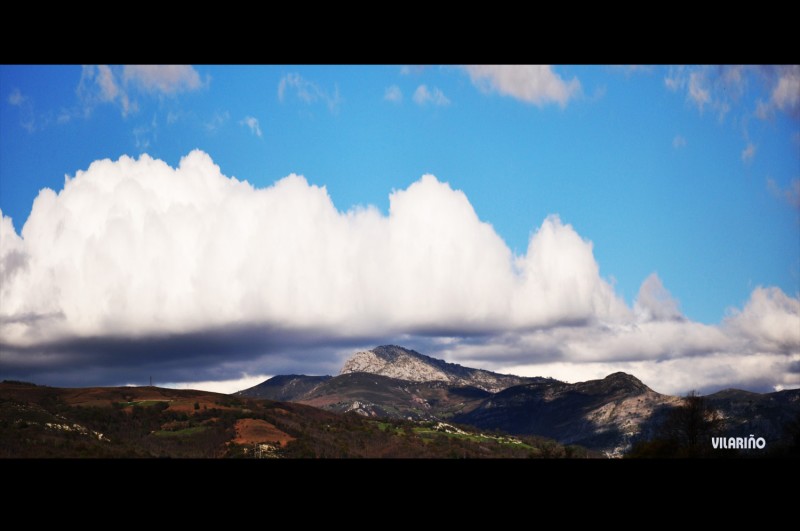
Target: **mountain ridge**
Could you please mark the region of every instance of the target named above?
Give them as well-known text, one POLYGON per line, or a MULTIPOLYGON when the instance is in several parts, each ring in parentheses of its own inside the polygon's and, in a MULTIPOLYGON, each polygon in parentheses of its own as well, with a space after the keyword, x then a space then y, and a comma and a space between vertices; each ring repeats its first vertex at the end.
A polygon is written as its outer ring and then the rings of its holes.
MULTIPOLYGON (((355 413, 364 417, 389 418, 418 421, 454 422, 487 430, 498 430, 517 435, 533 435, 553 438, 563 444, 576 444, 614 456, 620 456, 636 442, 653 436, 669 411, 682 403, 682 398, 658 393, 630 373, 616 372, 599 379, 570 383, 549 378, 506 375, 446 362, 397 345, 384 345, 368 351, 358 351, 348 358, 337 376, 301 376, 276 377, 237 394, 241 397, 283 399, 342 413, 355 413)), ((753 432, 774 439, 781 437, 782 427, 800 412, 800 389, 762 394, 730 389, 707 395, 707 401, 725 418, 728 436, 745 436, 753 432)))
POLYGON ((538 379, 497 373, 485 370, 466 367, 422 354, 413 350, 394 345, 383 345, 370 350, 355 352, 344 364, 339 375, 357 372, 365 372, 415 382, 443 381, 458 386, 471 386, 491 392, 497 392, 505 388, 538 379))

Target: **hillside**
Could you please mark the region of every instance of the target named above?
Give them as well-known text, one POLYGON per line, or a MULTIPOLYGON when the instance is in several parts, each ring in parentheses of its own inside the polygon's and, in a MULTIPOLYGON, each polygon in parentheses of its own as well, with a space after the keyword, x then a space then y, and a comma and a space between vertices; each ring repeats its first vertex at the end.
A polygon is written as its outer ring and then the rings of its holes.
POLYGON ((681 403, 680 398, 656 393, 633 376, 621 372, 610 375, 603 379, 571 384, 564 383, 530 384, 512 387, 494 395, 469 412, 456 416, 453 420, 485 429, 497 429, 520 434, 536 434, 553 438, 567 444, 579 444, 618 455, 637 439, 650 436, 667 409, 681 403))
MULTIPOLYGON (((339 376, 314 377, 302 376, 277 377, 237 394, 243 397, 276 397, 337 412, 355 412, 365 417, 455 422, 485 430, 498 430, 517 435, 536 435, 555 439, 564 444, 577 444, 618 457, 639 440, 652 437, 669 411, 682 402, 680 398, 655 392, 634 376, 619 372, 602 379, 571 384, 547 378, 526 378, 480 370, 449 363, 398 346, 384 346, 356 353, 346 361, 339 376)), ((727 436, 745 436, 755 432, 776 442, 782 436, 785 426, 800 414, 800 389, 763 394, 734 390, 727 390, 707 397, 710 403, 725 421, 727 436)))
POLYGON ((781 430, 790 423, 800 419, 800 389, 788 390, 762 394, 736 389, 727 389, 710 395, 706 397, 713 408, 721 412, 726 425, 726 431, 729 436, 740 437, 746 437, 750 434, 757 434, 774 439, 781 435, 781 430))
POLYGON ((541 437, 514 437, 482 433, 477 430, 437 422, 415 423, 400 421, 368 419, 358 415, 343 415, 300 404, 238 398, 210 392, 149 387, 83 388, 73 389, 47 387, 17 382, 2 382, 0 386, 0 458, 51 457, 177 457, 181 458, 262 457, 282 458, 313 457, 339 458, 366 457, 463 458, 588 456, 586 451, 576 447, 566 447, 541 437))
POLYGON ((312 392, 321 384, 332 378, 331 376, 280 375, 278 375, 246 390, 235 393, 236 396, 252 398, 263 398, 273 400, 277 400, 296 401, 312 392))

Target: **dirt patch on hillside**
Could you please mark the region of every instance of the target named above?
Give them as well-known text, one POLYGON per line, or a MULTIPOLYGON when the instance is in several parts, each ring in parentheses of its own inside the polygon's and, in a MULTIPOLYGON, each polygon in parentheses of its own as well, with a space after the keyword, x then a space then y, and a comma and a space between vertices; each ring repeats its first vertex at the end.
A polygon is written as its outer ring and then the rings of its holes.
POLYGON ((262 443, 279 442, 283 447, 295 438, 280 430, 273 425, 263 420, 257 419, 240 419, 235 423, 236 437, 232 442, 242 445, 257 443, 262 443))
POLYGON ((239 409, 230 406, 222 404, 218 397, 212 396, 198 396, 194 397, 175 399, 169 403, 169 410, 172 411, 192 414, 207 409, 213 409, 228 410, 239 409), (197 403, 197 408, 194 407, 197 403))

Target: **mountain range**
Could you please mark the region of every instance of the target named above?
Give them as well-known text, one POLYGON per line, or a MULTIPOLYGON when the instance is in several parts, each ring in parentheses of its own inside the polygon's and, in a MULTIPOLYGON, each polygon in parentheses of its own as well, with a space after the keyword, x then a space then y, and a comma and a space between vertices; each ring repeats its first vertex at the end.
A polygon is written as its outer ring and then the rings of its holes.
POLYGON ((714 428, 702 432, 702 455, 724 457, 741 454, 754 457, 800 455, 800 389, 760 394, 730 388, 695 400, 657 393, 632 375, 620 372, 592 381, 569 383, 549 378, 506 375, 445 362, 399 346, 384 346, 354 353, 336 376, 281 375, 233 395, 193 390, 179 390, 149 386, 128 387, 58 388, 17 381, 0 381, 0 457, 458 457, 593 457, 630 455, 634 457, 681 455, 670 451, 674 429, 686 429, 685 418, 694 423, 699 418, 689 416, 691 404, 703 403, 699 425, 714 428), (709 439, 713 436, 765 439, 766 452, 716 451, 709 439))
MULTIPOLYGON (((668 413, 683 402, 680 397, 657 393, 632 375, 618 372, 601 379, 575 383, 568 383, 549 378, 506 375, 445 362, 399 346, 381 346, 371 350, 358 352, 348 359, 337 376, 315 376, 293 375, 278 376, 235 394, 240 397, 292 401, 339 413, 354 412, 365 417, 450 422, 483 430, 496 430, 515 435, 533 435, 551 438, 564 445, 578 445, 613 456, 620 456, 636 442, 653 436, 668 413)), ((800 415, 800 389, 761 394, 729 389, 704 397, 724 420, 726 437, 744 437, 753 434, 774 442, 780 439, 786 425, 800 415)))

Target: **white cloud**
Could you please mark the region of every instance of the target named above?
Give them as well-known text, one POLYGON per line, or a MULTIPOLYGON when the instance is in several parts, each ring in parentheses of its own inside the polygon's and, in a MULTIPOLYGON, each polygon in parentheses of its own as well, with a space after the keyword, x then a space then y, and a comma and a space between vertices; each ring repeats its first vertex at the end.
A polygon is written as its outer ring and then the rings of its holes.
POLYGON ((557 103, 563 107, 572 99, 580 94, 581 86, 577 78, 566 81, 553 71, 551 66, 547 65, 473 65, 464 67, 468 73, 474 85, 485 91, 496 91, 503 95, 510 96, 521 101, 539 106, 551 103, 557 103))
POLYGON ((278 87, 278 97, 279 101, 284 102, 290 93, 294 93, 295 97, 306 104, 312 104, 320 101, 326 103, 331 112, 336 112, 342 100, 339 93, 338 86, 335 86, 332 95, 315 83, 304 78, 296 73, 291 73, 284 76, 280 81, 278 87))
POLYGON ((428 87, 424 84, 418 86, 414 93, 413 98, 414 102, 421 106, 431 103, 432 105, 441 106, 446 106, 450 104, 450 101, 439 88, 435 87, 429 91, 428 87))
POLYGON ((777 110, 793 117, 800 117, 800 65, 767 65, 758 67, 737 65, 700 65, 687 67, 683 66, 671 67, 664 79, 667 88, 675 92, 686 91, 686 98, 702 112, 708 107, 717 113, 719 120, 723 121, 728 113, 739 106, 752 86, 766 88, 766 94, 755 101, 755 108, 747 110, 762 120, 770 119, 777 110), (757 79, 757 83, 752 83, 753 79, 757 79))
POLYGON ((397 85, 393 85, 385 89, 384 99, 393 103, 401 103, 403 99, 403 95, 401 90, 397 85))
POLYGON ((770 119, 773 115, 773 109, 772 105, 763 101, 758 101, 756 107, 755 116, 762 120, 766 120, 770 119))
POLYGON ((406 76, 414 75, 418 75, 422 74, 425 70, 431 67, 428 65, 404 65, 400 67, 400 74, 406 76))
POLYGON ((100 96, 103 101, 112 101, 116 98, 120 91, 114 78, 114 75, 109 66, 105 65, 97 65, 97 73, 96 82, 100 90, 100 96))
POLYGON ((17 106, 17 107, 21 106, 26 99, 26 97, 22 95, 21 91, 19 89, 15 88, 9 95, 8 99, 8 103, 13 106, 17 106))
POLYGON ((197 90, 203 86, 199 74, 192 66, 186 65, 127 65, 123 67, 122 76, 124 84, 135 84, 141 89, 147 92, 154 93, 173 94, 179 92, 197 90))
POLYGON ((450 101, 441 90, 436 87, 429 89, 427 85, 420 85, 414 92, 413 100, 418 105, 427 105, 428 103, 441 107, 450 105, 450 101))
POLYGON ((548 376, 572 382, 603 377, 618 370, 632 373, 659 392, 681 394, 693 389, 708 391, 734 386, 767 389, 800 387, 800 323, 800 299, 788 296, 777 288, 755 288, 743 310, 733 310, 721 325, 707 325, 690 321, 681 316, 675 303, 654 274, 643 283, 635 310, 638 321, 611 325, 557 326, 534 331, 494 336, 482 342, 459 339, 441 345, 431 344, 430 352, 464 364, 481 366, 508 373, 532 376, 548 376), (651 312, 654 306, 661 314, 659 319, 642 319, 643 294, 651 291, 661 292, 656 304, 647 303, 651 312))
POLYGON ((645 279, 641 286, 634 306, 634 310, 639 318, 645 321, 656 320, 671 320, 682 319, 682 315, 679 309, 678 303, 664 287, 662 282, 656 273, 653 273, 645 279))
POLYGON ((702 114, 707 108, 715 112, 720 122, 724 121, 729 112, 740 102, 748 86, 748 67, 736 65, 713 66, 671 67, 664 79, 666 87, 673 92, 679 92, 686 91, 686 99, 698 108, 702 114))
POLYGON ((692 72, 689 77, 689 90, 688 95, 691 100, 697 105, 701 112, 702 112, 704 105, 710 102, 711 98, 709 89, 705 85, 705 79, 701 70, 696 72, 692 72))
POLYGON ((744 163, 750 163, 754 157, 756 153, 757 147, 752 143, 748 143, 746 147, 742 151, 741 158, 744 163))
POLYGON ((36 116, 34 112, 33 104, 29 97, 24 95, 18 88, 15 88, 9 95, 7 100, 10 105, 18 109, 20 121, 20 125, 30 133, 33 133, 38 127, 42 125, 42 120, 37 120, 36 116))
POLYGON ((675 149, 679 149, 685 147, 687 143, 685 138, 682 135, 678 134, 673 139, 672 144, 675 149))
POLYGON ((177 382, 171 382, 157 385, 161 387, 176 389, 188 389, 199 390, 227 394, 231 394, 257 385, 272 377, 272 375, 265 374, 253 375, 244 374, 241 378, 225 380, 213 381, 177 382))
POLYGON ((767 288, 759 287, 752 292, 750 299, 741 311, 735 311, 725 320, 728 329, 739 334, 749 341, 755 342, 758 349, 775 352, 797 350, 800 345, 800 299, 789 297, 779 289, 774 287, 767 288))
MULTIPOLYGON (((292 327, 316 326, 355 331, 420 329, 435 326, 490 328, 542 326, 552 323, 599 319, 613 320, 625 315, 625 305, 601 277, 589 243, 556 217, 548 217, 531 239, 527 255, 516 258, 491 226, 480 221, 465 195, 429 175, 391 195, 388 218, 372 207, 339 213, 324 188, 309 185, 303 177, 292 175, 263 190, 224 176, 205 153, 193 151, 174 169, 143 154, 139 159, 101 160, 67 181, 59 194, 45 188, 39 195, 21 232, 29 268, 3 279, 2 316, 63 312, 59 330, 77 334, 144 333, 186 330, 244 322, 280 323, 292 327)), ((17 247, 3 244, 3 251, 17 247)))
POLYGON ((778 79, 771 96, 771 102, 779 109, 790 114, 797 114, 800 109, 800 65, 791 65, 780 68, 778 79))
POLYGON ((792 179, 786 188, 782 188, 773 178, 767 178, 767 185, 768 189, 774 196, 787 202, 791 206, 795 208, 800 208, 800 179, 792 179))
POLYGON ((491 226, 479 219, 465 194, 429 175, 391 194, 387 216, 370 206, 339 212, 324 187, 311 186, 302 176, 291 175, 264 189, 223 175, 207 154, 194 150, 175 168, 146 156, 97 161, 65 182, 62 191, 41 190, 19 235, 8 217, 0 218, 0 339, 5 363, 44 363, 48 356, 36 350, 79 338, 146 338, 250 326, 274 334, 330 339, 405 337, 428 345, 424 351, 466 364, 574 379, 596 373, 629 370, 660 391, 746 382, 787 387, 800 385, 800 374, 788 370, 800 357, 800 300, 774 288, 756 288, 745 306, 717 326, 692 322, 681 315, 678 305, 655 274, 645 279, 632 309, 600 275, 591 244, 556 216, 549 216, 531 236, 526 254, 516 257, 491 226))
POLYGON ((119 105, 123 116, 137 112, 139 107, 135 98, 139 95, 171 95, 201 89, 204 85, 197 71, 189 65, 137 65, 115 66, 102 65, 92 66, 83 66, 78 92, 83 104, 83 114, 88 115, 97 104, 104 103, 115 103, 119 105))
POLYGON ((685 84, 685 79, 683 75, 683 67, 672 67, 666 77, 664 79, 665 85, 668 89, 674 92, 682 89, 685 84))
POLYGON ((798 364, 800 357, 757 353, 744 355, 740 354, 721 353, 700 357, 687 357, 662 360, 647 360, 624 362, 575 362, 567 361, 528 365, 511 366, 506 369, 509 373, 530 376, 547 376, 571 382, 602 378, 614 372, 623 371, 634 375, 656 391, 665 394, 682 395, 691 390, 698 390, 703 393, 730 387, 750 387, 768 391, 800 387, 800 375, 791 371, 792 364, 798 364))
POLYGON ((248 127, 253 134, 259 137, 262 137, 262 132, 260 128, 259 121, 255 117, 247 116, 239 122, 241 126, 242 125, 248 127))

